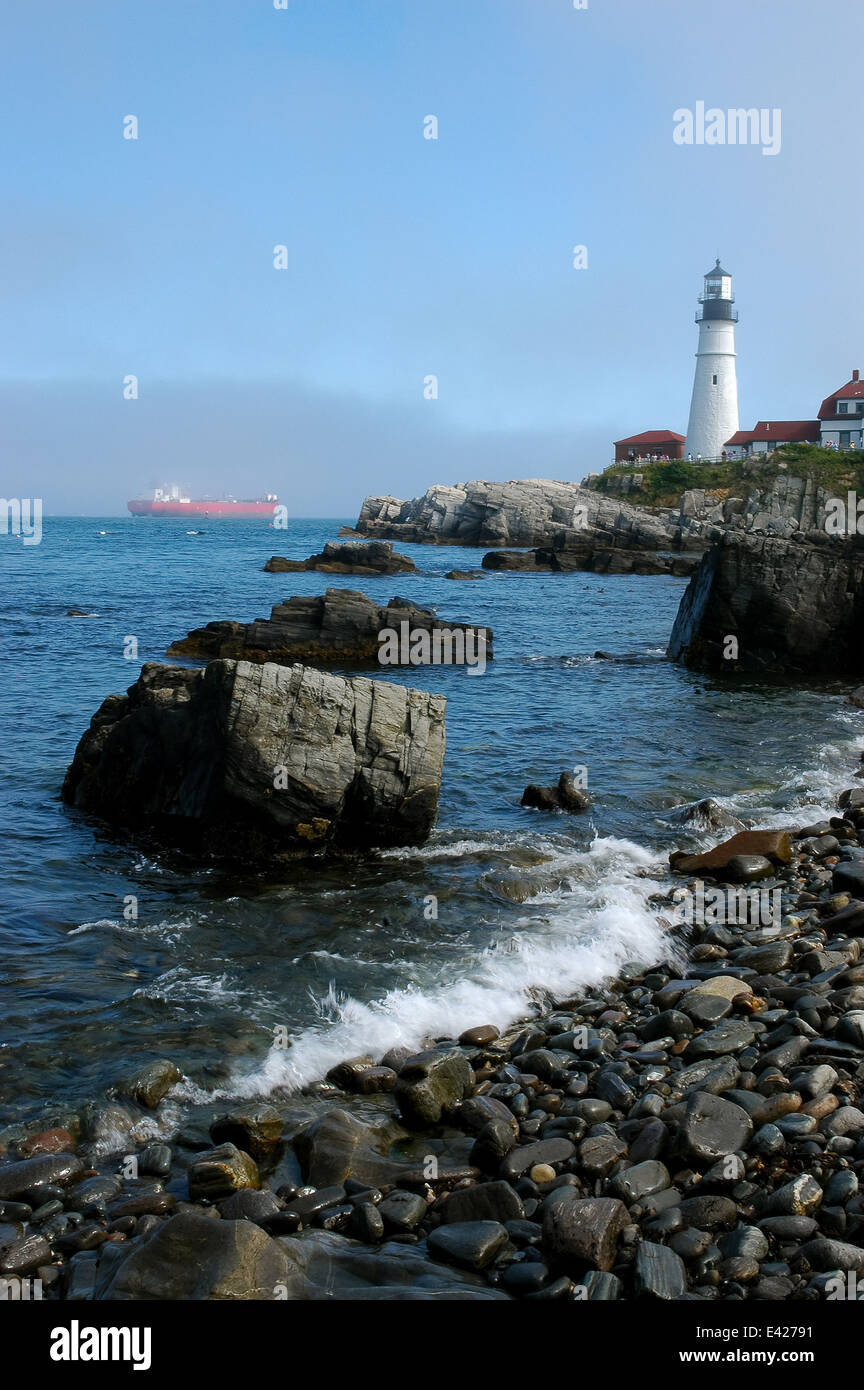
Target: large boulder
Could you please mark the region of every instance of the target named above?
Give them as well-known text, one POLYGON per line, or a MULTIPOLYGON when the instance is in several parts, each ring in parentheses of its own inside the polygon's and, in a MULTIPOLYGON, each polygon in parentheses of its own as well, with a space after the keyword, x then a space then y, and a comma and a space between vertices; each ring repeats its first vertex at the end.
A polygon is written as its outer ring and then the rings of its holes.
MULTIPOLYGON (((384 629, 400 634, 406 622, 410 633, 425 632, 457 635, 462 634, 463 643, 471 633, 475 644, 482 635, 486 660, 492 657, 492 629, 439 620, 432 612, 395 597, 382 607, 356 590, 328 588, 324 596, 296 596, 273 606, 270 619, 258 619, 246 624, 233 621, 213 621, 169 646, 168 655, 212 659, 223 658, 289 664, 300 662, 316 665, 379 663, 381 648, 379 636, 384 629)), ((410 658, 410 646, 399 650, 399 664, 423 664, 410 658)))
POLYGON ((415 571, 416 567, 412 559, 393 550, 392 542, 380 540, 369 542, 364 541, 328 542, 322 552, 300 561, 274 555, 263 567, 268 572, 298 572, 311 570, 337 574, 388 575, 415 571))
POLYGON ((265 1301, 281 1299, 297 1280, 295 1264, 280 1243, 249 1220, 222 1220, 189 1212, 174 1216, 154 1230, 152 1234, 115 1249, 110 1258, 101 1257, 95 1296, 97 1300, 135 1301, 142 1300, 177 1301, 219 1300, 265 1301))
POLYGON ((360 677, 350 680, 306 667, 217 659, 201 671, 147 664, 126 696, 109 696, 81 740, 63 785, 63 800, 119 826, 148 831, 161 840, 217 857, 269 860, 325 846, 356 848, 420 843, 428 836, 436 814, 445 743, 445 698, 405 687, 360 677))
POLYGON ((669 643, 668 657, 691 668, 728 675, 740 672, 818 675, 859 675, 864 673, 864 643, 860 640, 864 619, 864 537, 834 538, 818 532, 786 539, 728 531, 703 558, 682 599, 669 643))

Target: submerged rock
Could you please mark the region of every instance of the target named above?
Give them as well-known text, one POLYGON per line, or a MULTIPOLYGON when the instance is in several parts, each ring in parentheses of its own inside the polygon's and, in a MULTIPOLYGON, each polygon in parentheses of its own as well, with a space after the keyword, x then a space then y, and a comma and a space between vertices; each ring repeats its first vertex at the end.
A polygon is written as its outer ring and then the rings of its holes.
POLYGON ((393 545, 387 540, 351 542, 328 542, 321 553, 300 561, 290 560, 284 557, 274 556, 265 564, 264 569, 269 572, 297 572, 313 570, 327 573, 390 574, 413 572, 417 569, 412 559, 393 550, 393 545))
POLYGON ((583 811, 590 805, 590 798, 587 792, 580 788, 572 774, 562 770, 557 785, 548 787, 543 787, 533 784, 529 785, 523 793, 520 804, 526 807, 544 810, 560 810, 576 813, 583 811))
POLYGON ((63 800, 116 825, 149 832, 165 842, 217 857, 263 860, 325 846, 350 848, 421 843, 434 824, 444 755, 444 697, 360 677, 350 680, 305 667, 218 660, 197 671, 147 664, 126 696, 108 696, 80 741, 62 788, 63 800))
POLYGON ((646 550, 625 549, 607 545, 593 545, 577 546, 569 542, 566 548, 540 548, 528 551, 495 550, 486 554, 482 561, 483 569, 494 570, 552 573, 590 572, 603 574, 652 575, 665 574, 684 576, 692 574, 699 564, 699 554, 662 554, 646 550))

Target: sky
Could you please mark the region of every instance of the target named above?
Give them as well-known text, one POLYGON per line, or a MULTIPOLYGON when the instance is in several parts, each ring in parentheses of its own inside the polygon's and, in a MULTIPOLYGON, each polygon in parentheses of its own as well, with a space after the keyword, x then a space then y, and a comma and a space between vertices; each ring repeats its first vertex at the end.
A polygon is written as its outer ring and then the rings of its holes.
POLYGON ((740 420, 805 418, 864 361, 860 70, 864 9, 857 0, 730 0, 714 5, 668 0, 476 0, 66 0, 0 0, 0 142, 4 195, 0 234, 0 495, 42 498, 46 513, 115 514, 150 487, 179 481, 195 494, 278 495, 292 516, 352 516, 367 494, 417 495, 435 483, 530 477, 579 479, 611 462, 613 440, 650 428, 686 429, 703 276, 718 255, 735 280, 740 420), (676 144, 674 112, 705 107, 781 111, 779 153, 754 145, 676 144), (138 118, 138 139, 123 138, 129 115, 138 118), (438 139, 423 138, 434 115, 438 139))

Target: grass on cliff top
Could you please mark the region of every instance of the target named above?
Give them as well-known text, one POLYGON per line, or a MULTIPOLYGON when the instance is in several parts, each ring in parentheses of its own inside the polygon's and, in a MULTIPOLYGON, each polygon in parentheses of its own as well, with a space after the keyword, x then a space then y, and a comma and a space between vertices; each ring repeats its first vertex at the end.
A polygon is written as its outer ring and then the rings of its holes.
POLYGON ((681 459, 664 462, 630 462, 611 465, 591 483, 595 491, 606 493, 614 491, 614 477, 626 474, 642 474, 642 490, 627 494, 629 500, 653 506, 675 506, 685 490, 702 489, 716 495, 719 500, 765 490, 781 475, 808 478, 827 491, 841 496, 851 489, 864 494, 864 451, 840 453, 807 443, 788 445, 769 454, 747 459, 696 463, 681 459))

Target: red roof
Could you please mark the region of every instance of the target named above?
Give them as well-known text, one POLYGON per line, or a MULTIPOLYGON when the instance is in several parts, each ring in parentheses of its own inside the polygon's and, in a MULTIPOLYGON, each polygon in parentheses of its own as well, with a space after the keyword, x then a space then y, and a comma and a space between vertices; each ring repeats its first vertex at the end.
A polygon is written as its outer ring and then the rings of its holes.
POLYGON ((820 434, 818 421, 759 421, 753 431, 738 431, 726 442, 727 446, 738 445, 762 441, 775 441, 784 443, 799 442, 818 442, 820 434))
POLYGON ((643 444, 657 444, 675 442, 684 443, 685 437, 672 431, 666 430, 645 431, 640 434, 613 442, 617 446, 643 444))
POLYGON ((823 402, 818 415, 819 420, 827 420, 837 418, 836 401, 844 399, 864 398, 864 383, 859 378, 859 374, 855 371, 851 380, 828 397, 823 402))

